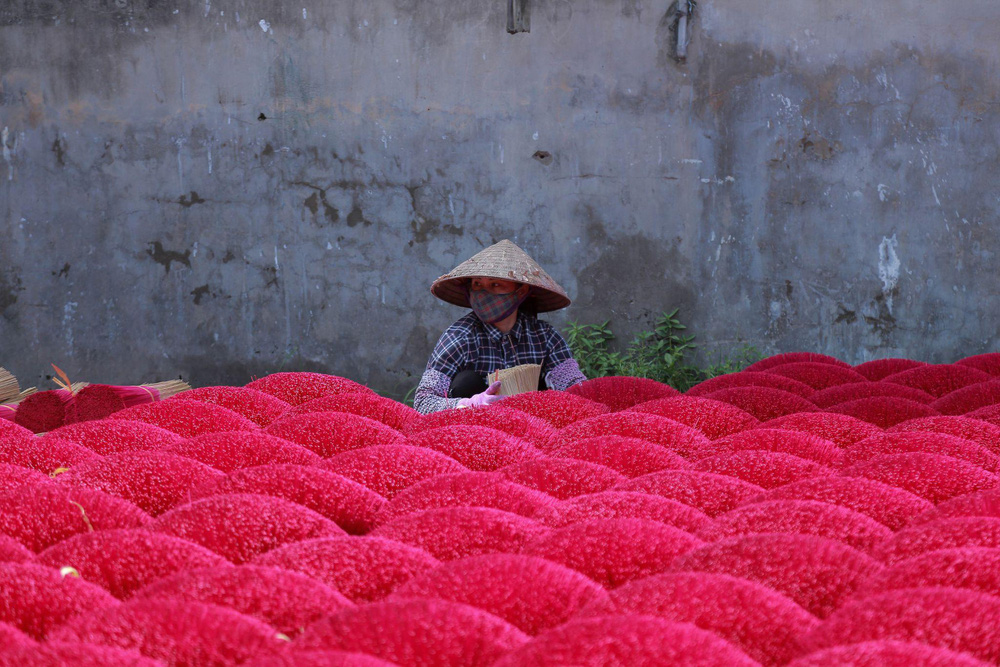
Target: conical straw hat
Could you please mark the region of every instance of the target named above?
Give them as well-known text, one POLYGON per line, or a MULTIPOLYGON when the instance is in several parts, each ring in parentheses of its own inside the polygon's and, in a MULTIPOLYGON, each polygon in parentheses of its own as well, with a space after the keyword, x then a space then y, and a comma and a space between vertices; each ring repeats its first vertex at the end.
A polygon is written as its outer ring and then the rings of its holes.
POLYGON ((483 250, 434 281, 430 291, 440 299, 458 306, 470 307, 465 287, 469 278, 480 276, 515 281, 529 285, 532 289, 522 307, 535 312, 546 312, 564 308, 571 303, 564 289, 557 283, 526 253, 514 243, 505 239, 483 250))

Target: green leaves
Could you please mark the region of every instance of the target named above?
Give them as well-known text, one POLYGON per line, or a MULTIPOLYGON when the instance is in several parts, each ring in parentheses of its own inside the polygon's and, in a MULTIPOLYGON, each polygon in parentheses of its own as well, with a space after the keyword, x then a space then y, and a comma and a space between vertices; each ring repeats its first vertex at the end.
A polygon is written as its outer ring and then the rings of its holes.
POLYGON ((582 371, 588 377, 601 377, 609 375, 613 375, 622 362, 621 355, 616 352, 609 352, 609 344, 615 337, 608 325, 610 324, 606 321, 600 324, 580 324, 570 321, 567 333, 567 340, 582 371))
POLYGON ((687 328, 678 318, 679 309, 661 315, 655 322, 652 330, 640 332, 624 351, 612 351, 610 343, 616 339, 608 321, 598 324, 569 323, 566 338, 583 373, 589 378, 609 376, 630 376, 654 379, 684 391, 704 380, 717 375, 740 370, 759 358, 755 348, 744 346, 734 359, 725 359, 703 369, 685 362, 685 357, 697 347, 694 343, 695 336, 685 334, 687 328))

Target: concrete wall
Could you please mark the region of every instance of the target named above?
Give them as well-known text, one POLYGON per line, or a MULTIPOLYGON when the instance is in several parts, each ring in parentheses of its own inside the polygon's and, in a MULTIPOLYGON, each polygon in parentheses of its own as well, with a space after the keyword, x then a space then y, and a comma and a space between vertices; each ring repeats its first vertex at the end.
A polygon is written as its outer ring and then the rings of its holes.
POLYGON ((746 340, 767 353, 802 349, 834 354, 852 362, 899 355, 940 362, 997 349, 1000 182, 1000 5, 994 0, 841 0, 700 0, 687 65, 674 63, 667 1, 659 0, 529 0, 531 33, 507 35, 505 0, 176 0, 6 0, 0 11, 0 364, 37 383, 53 360, 77 380, 138 382, 182 376, 196 384, 239 383, 274 369, 328 370, 401 395, 414 384, 441 329, 463 313, 430 297, 429 282, 483 246, 508 236, 539 260, 576 300, 552 322, 610 320, 625 337, 674 306, 710 353, 746 340))

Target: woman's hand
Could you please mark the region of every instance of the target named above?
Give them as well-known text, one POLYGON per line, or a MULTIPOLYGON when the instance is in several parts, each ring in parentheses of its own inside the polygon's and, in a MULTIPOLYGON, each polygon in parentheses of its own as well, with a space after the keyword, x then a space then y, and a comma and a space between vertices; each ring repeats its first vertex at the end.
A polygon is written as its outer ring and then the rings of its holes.
POLYGON ((483 392, 476 394, 469 398, 463 398, 458 401, 458 408, 473 407, 480 407, 487 406, 500 401, 503 397, 498 395, 501 385, 501 381, 495 381, 483 392))

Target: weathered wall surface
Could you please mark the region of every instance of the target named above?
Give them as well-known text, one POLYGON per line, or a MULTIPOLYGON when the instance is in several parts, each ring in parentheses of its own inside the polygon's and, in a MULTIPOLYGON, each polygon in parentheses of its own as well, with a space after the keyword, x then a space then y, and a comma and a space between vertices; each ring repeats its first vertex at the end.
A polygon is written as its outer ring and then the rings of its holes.
POLYGON ((50 360, 93 381, 136 382, 182 376, 196 384, 235 383, 278 369, 325 369, 401 394, 413 385, 440 330, 462 313, 430 297, 429 281, 487 244, 508 236, 535 256, 576 298, 553 322, 608 320, 625 335, 674 306, 709 350, 747 341, 770 353, 805 348, 856 361, 895 354, 941 362, 997 348, 1000 181, 1000 5, 993 0, 809 1, 701 0, 686 65, 673 62, 668 2, 656 0, 531 0, 531 33, 509 36, 503 0, 302 0, 297 4, 268 0, 6 0, 0 11, 0 362, 28 381, 40 381, 50 360))

